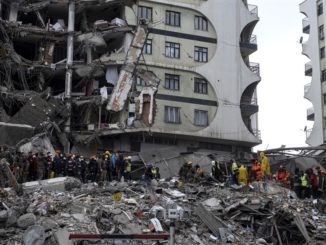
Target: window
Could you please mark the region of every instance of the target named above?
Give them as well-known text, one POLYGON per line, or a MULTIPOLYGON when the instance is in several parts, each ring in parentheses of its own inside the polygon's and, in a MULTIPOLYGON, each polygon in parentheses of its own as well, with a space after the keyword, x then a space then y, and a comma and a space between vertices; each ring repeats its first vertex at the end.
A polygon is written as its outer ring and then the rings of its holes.
POLYGON ((194 124, 198 126, 207 126, 208 124, 208 113, 207 111, 199 110, 195 110, 195 113, 194 124))
POLYGON ((199 30, 206 31, 208 30, 208 22, 206 18, 201 16, 195 16, 195 22, 194 24, 195 30, 199 30))
POLYGON ((207 86, 208 88, 207 81, 205 79, 197 78, 195 78, 194 81, 194 92, 196 93, 207 94, 208 92, 207 86))
POLYGON ((136 83, 138 86, 146 86, 146 84, 145 80, 142 79, 138 77, 137 76, 136 83))
POLYGON ((167 25, 175 26, 180 27, 180 18, 181 14, 179 12, 167 11, 166 12, 166 21, 165 21, 167 25))
POLYGON ((165 74, 165 87, 166 89, 175 90, 179 90, 180 77, 179 75, 165 74))
POLYGON ((175 58, 180 58, 180 44, 177 43, 167 42, 165 44, 165 55, 166 57, 175 58))
POLYGON ((317 12, 318 16, 322 14, 323 14, 323 3, 319 4, 318 7, 317 12))
POLYGON ((323 48, 320 48, 320 57, 321 59, 325 58, 325 47, 321 47, 323 48))
POLYGON ((326 70, 323 70, 321 75, 321 79, 322 83, 324 81, 326 81, 326 70))
POLYGON ((320 40, 324 40, 324 25, 321 25, 319 28, 319 38, 320 40))
POLYGON ((146 54, 152 54, 152 39, 147 39, 144 45, 143 49, 143 53, 146 54))
POLYGON ((170 123, 178 123, 182 122, 180 120, 180 108, 176 107, 165 106, 165 122, 170 123))
POLYGON ((208 50, 207 48, 195 46, 195 61, 200 62, 207 62, 208 60, 208 50))
POLYGON ((144 6, 139 6, 138 9, 138 19, 145 19, 149 21, 152 21, 152 8, 144 6))

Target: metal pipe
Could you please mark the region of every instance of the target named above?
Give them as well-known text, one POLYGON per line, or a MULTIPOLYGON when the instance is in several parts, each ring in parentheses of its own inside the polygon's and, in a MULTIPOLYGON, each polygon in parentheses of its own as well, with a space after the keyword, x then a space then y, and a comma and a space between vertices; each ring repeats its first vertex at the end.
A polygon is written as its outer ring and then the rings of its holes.
MULTIPOLYGON (((65 125, 65 131, 68 135, 69 134, 71 130, 71 99, 72 83, 73 69, 72 71, 73 59, 74 44, 75 12, 75 0, 69 0, 68 13, 68 27, 67 48, 67 56, 66 67, 65 88, 65 96, 67 109, 68 109, 70 113, 69 118, 66 120, 65 125)), ((70 143, 68 139, 66 146, 65 147, 65 151, 66 153, 70 153, 70 143)))
POLYGON ((170 234, 169 245, 175 245, 175 222, 176 221, 172 220, 170 222, 170 234))

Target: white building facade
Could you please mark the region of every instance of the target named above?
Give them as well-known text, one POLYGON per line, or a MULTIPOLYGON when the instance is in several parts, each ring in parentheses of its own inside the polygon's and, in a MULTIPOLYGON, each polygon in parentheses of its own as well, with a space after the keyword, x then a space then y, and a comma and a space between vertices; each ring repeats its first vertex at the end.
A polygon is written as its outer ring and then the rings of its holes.
POLYGON ((302 54, 308 57, 311 60, 305 64, 305 75, 311 79, 311 82, 305 85, 304 90, 304 97, 312 103, 312 107, 307 110, 307 119, 314 122, 312 129, 308 129, 306 143, 312 146, 318 146, 325 143, 325 133, 326 97, 326 73, 325 52, 324 23, 326 23, 326 17, 325 13, 326 1, 322 0, 306 0, 300 4, 300 12, 306 16, 302 21, 303 25, 303 33, 308 35, 307 41, 302 41, 302 54))
MULTIPOLYGON (((259 19, 257 6, 251 5, 244 0, 143 0, 131 7, 125 7, 125 17, 129 25, 136 25, 139 19, 146 19, 149 24, 150 33, 144 49, 144 57, 139 61, 141 65, 154 72, 161 80, 156 99, 156 110, 154 122, 150 129, 150 135, 140 129, 126 130, 127 134, 121 135, 115 145, 121 148, 131 142, 131 150, 142 151, 149 149, 151 144, 155 147, 159 144, 174 144, 188 149, 239 150, 249 151, 252 147, 261 143, 258 127, 258 109, 256 87, 260 81, 259 64, 249 61, 249 56, 257 50, 256 38, 252 33, 255 26, 259 19)), ((142 81, 137 79, 137 86, 142 86, 142 81)))

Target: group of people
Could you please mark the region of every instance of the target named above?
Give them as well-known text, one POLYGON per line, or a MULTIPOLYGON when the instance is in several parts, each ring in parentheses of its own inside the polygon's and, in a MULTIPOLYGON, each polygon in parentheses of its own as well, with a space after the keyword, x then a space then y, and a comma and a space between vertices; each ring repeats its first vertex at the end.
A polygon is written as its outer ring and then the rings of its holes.
MULTIPOLYGON (((90 157, 89 160, 80 155, 67 154, 57 151, 54 156, 49 151, 47 154, 41 153, 29 152, 28 154, 18 153, 15 158, 10 161, 10 168, 19 183, 30 181, 40 180, 66 176, 76 177, 84 183, 90 181, 92 182, 109 181, 115 180, 120 181, 122 177, 127 180, 131 179, 132 166, 131 161, 131 156, 125 156, 119 152, 111 152, 107 151, 102 154, 90 157)), ((0 183, 1 187, 4 183, 0 183)))
MULTIPOLYGON (((253 182, 262 182, 265 189, 266 187, 266 183, 272 179, 281 185, 287 188, 291 188, 296 193, 299 198, 320 198, 326 196, 326 175, 320 167, 310 168, 305 171, 300 171, 296 169, 294 174, 290 174, 283 163, 280 164, 278 169, 272 177, 271 173, 270 160, 262 151, 259 154, 260 159, 253 159, 251 162, 251 166, 246 166, 243 164, 238 164, 234 159, 227 163, 220 162, 215 160, 211 161, 211 172, 210 177, 219 182, 224 182, 228 181, 229 184, 242 184, 246 185, 253 182)), ((179 171, 179 176, 182 182, 199 182, 204 176, 204 170, 198 165, 193 166, 191 160, 183 164, 179 171)))

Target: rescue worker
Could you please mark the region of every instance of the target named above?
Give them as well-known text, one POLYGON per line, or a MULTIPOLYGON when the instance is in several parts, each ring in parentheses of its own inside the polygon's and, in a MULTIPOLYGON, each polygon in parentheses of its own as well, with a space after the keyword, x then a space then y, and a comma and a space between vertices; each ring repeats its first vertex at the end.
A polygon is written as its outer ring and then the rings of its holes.
POLYGON ((112 180, 112 167, 110 159, 110 156, 109 155, 105 155, 104 161, 106 165, 107 175, 107 179, 110 183, 112 180))
POLYGON ((305 173, 302 171, 301 170, 300 179, 300 187, 301 191, 300 198, 306 198, 308 196, 309 182, 307 173, 305 173))
POLYGON ((112 168, 112 175, 113 179, 116 179, 117 177, 116 166, 117 168, 116 163, 116 155, 114 151, 110 156, 110 160, 112 168))
POLYGON ((317 174, 316 175, 312 169, 308 169, 308 173, 309 181, 311 188, 311 194, 314 199, 316 199, 318 195, 318 183, 319 185, 318 181, 317 174))
POLYGON ((271 171, 270 170, 270 161, 268 157, 266 156, 265 156, 264 152, 260 152, 261 162, 262 176, 262 180, 266 182, 268 180, 270 180, 271 171))
POLYGON ((98 172, 98 164, 95 156, 93 156, 90 161, 89 164, 88 168, 89 172, 89 179, 91 182, 95 182, 96 181, 96 177, 98 172))
POLYGON ((248 183, 248 172, 244 165, 242 164, 239 169, 238 178, 238 184, 242 183, 243 184, 247 185, 248 183))
POLYGON ((38 179, 38 175, 37 171, 38 167, 37 157, 36 154, 33 154, 31 158, 29 158, 29 180, 34 181, 38 179))
POLYGON ((74 175, 74 162, 71 155, 69 155, 67 156, 66 167, 66 172, 68 176, 73 177, 74 175))
POLYGON ((301 193, 300 195, 300 181, 299 170, 300 169, 296 168, 295 169, 294 175, 290 175, 290 186, 292 190, 296 193, 297 197, 300 197, 301 193))
POLYGON ((259 163, 257 159, 253 159, 252 162, 250 173, 250 180, 251 182, 256 181, 261 181, 262 174, 261 170, 261 166, 260 161, 259 163))
POLYGON ((197 164, 196 166, 195 164, 195 169, 194 182, 196 182, 196 183, 200 181, 200 180, 204 178, 204 171, 202 167, 201 167, 197 164))
POLYGON ((100 181, 102 182, 106 182, 107 180, 107 174, 106 161, 105 157, 102 159, 101 159, 100 163, 99 163, 101 171, 99 172, 101 173, 100 177, 100 181))
POLYGON ((45 176, 49 179, 54 177, 51 177, 51 175, 53 171, 53 167, 52 156, 51 152, 47 152, 46 161, 45 176))
POLYGON ((211 170, 212 174, 212 177, 219 181, 219 182, 223 182, 225 181, 224 178, 224 173, 221 168, 220 165, 220 163, 214 160, 212 161, 211 162, 212 166, 211 170))
POLYGON ((160 179, 160 177, 159 168, 154 166, 153 166, 151 171, 152 173, 153 179, 157 179, 156 180, 160 179))
POLYGON ((238 182, 237 178, 239 169, 237 164, 235 160, 233 158, 231 168, 232 177, 232 180, 234 184, 238 184, 238 182))
POLYGON ((315 168, 317 169, 318 179, 318 198, 323 198, 325 193, 325 189, 326 183, 325 178, 325 174, 322 172, 320 167, 315 168))
POLYGON ((280 166, 277 172, 276 173, 276 181, 281 183, 283 186, 288 187, 288 181, 290 174, 284 167, 285 166, 281 165, 280 166))
POLYGON ((132 169, 131 156, 129 156, 125 158, 124 168, 125 166, 124 175, 124 179, 131 181, 131 173, 132 169))

